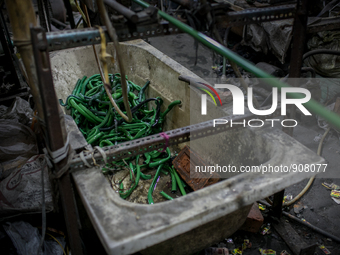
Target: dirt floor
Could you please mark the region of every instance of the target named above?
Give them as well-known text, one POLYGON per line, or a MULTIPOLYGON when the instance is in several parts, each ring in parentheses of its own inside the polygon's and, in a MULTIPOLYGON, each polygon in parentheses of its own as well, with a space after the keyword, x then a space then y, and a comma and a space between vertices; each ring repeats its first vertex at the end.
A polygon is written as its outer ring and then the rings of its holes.
MULTIPOLYGON (((309 190, 299 201, 305 208, 301 213, 295 214, 293 208, 287 211, 294 215, 304 219, 319 228, 338 237, 340 236, 340 206, 331 199, 329 190, 322 186, 322 182, 333 183, 340 185, 340 175, 338 174, 340 161, 340 148, 339 137, 335 131, 331 131, 325 139, 322 154, 328 165, 326 170, 328 173, 332 172, 332 176, 339 176, 339 178, 323 178, 317 177, 309 190)), ((195 54, 194 41, 189 35, 181 34, 160 38, 162 37, 149 39, 150 44, 204 79, 217 77, 211 67, 217 64, 212 61, 212 52, 203 46, 199 45, 197 59, 197 65, 194 65, 195 59, 195 54)), ((243 253, 246 254, 259 254, 258 248, 270 248, 274 250, 279 254, 282 250, 286 250, 292 254, 288 247, 275 231, 268 235, 252 234, 239 231, 232 236, 237 246, 241 244, 246 237, 253 243, 252 248, 243 253)), ((318 138, 326 131, 318 127, 315 117, 309 117, 301 120, 294 131, 294 138, 313 151, 317 152, 318 142, 318 138)), ((328 239, 324 236, 317 234, 308 228, 298 224, 291 223, 293 228, 307 245, 318 244, 324 244, 332 254, 340 254, 340 244, 328 239)), ((305 180, 297 184, 289 187, 285 190, 285 194, 296 196, 305 186, 308 180, 305 180)), ((229 244, 225 241, 218 246, 224 247, 229 244)), ((266 61, 267 57, 263 55, 263 60, 257 59, 259 61, 266 61)), ((319 250, 320 254, 325 254, 319 250)))

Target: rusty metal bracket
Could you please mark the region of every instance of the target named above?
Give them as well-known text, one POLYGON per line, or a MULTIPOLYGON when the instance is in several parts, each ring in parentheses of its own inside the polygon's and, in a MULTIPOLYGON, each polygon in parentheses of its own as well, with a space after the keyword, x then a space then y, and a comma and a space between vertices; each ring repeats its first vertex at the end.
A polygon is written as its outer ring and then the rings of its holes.
MULTIPOLYGON (((231 116, 219 118, 229 121, 223 125, 213 126, 213 120, 208 121, 164 132, 169 138, 168 144, 170 146, 201 138, 227 131, 233 129, 237 129, 244 126, 240 125, 232 126, 230 122, 241 122, 250 120, 255 116, 251 114, 243 116, 231 116)), ((104 147, 102 148, 110 162, 119 160, 139 155, 143 153, 159 149, 164 147, 164 138, 158 134, 142 138, 118 144, 118 145, 104 147)), ((78 154, 73 156, 70 165, 71 171, 83 170, 87 167, 81 158, 80 154, 78 154)), ((104 163, 103 157, 100 153, 88 152, 84 152, 83 155, 88 164, 94 166, 93 158, 98 163, 104 163)), ((280 109, 277 109, 273 114, 265 116, 256 116, 256 119, 269 119, 279 115, 280 109)))

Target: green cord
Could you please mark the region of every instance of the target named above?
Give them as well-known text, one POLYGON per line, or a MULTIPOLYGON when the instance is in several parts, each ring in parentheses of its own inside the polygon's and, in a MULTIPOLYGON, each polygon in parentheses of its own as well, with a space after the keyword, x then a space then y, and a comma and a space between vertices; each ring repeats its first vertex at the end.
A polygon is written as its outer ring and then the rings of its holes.
MULTIPOLYGON (((142 88, 131 81, 127 80, 128 88, 128 100, 131 107, 140 107, 135 109, 131 123, 126 123, 114 109, 106 94, 99 74, 95 74, 88 78, 85 75, 82 79, 78 79, 71 95, 68 96, 65 103, 60 100, 60 104, 70 110, 72 116, 77 124, 79 129, 84 136, 87 142, 93 146, 99 145, 100 147, 109 146, 113 146, 122 142, 136 139, 161 132, 164 117, 175 105, 180 104, 179 100, 172 102, 168 107, 165 112, 160 113, 160 107, 164 101, 160 98, 154 99, 157 107, 147 111, 147 104, 143 103, 146 97, 145 92, 150 83, 148 80, 142 88)), ((129 189, 124 191, 124 186, 121 181, 119 193, 122 198, 127 198, 137 186, 140 179, 148 180, 154 177, 149 174, 143 174, 140 168, 151 167, 149 168, 158 167, 157 172, 153 180, 153 188, 160 173, 167 174, 170 172, 172 180, 176 179, 172 172, 168 167, 164 170, 164 164, 169 161, 171 156, 170 149, 166 148, 166 158, 163 157, 164 154, 156 150, 145 154, 146 161, 141 165, 139 165, 139 156, 136 157, 135 165, 131 162, 135 158, 129 158, 125 159, 135 176, 134 180, 132 176, 132 172, 130 172, 130 177, 133 183, 129 189)), ((116 103, 123 109, 123 104, 122 91, 120 79, 120 74, 110 75, 110 82, 112 86, 111 94, 116 103)), ((126 164, 122 161, 113 162, 112 168, 110 163, 102 168, 102 173, 110 173, 117 165, 123 168, 126 164)), ((151 187, 148 196, 148 200, 153 203, 151 187)), ((173 185, 176 185, 176 181, 173 181, 173 185)))
POLYGON ((174 199, 163 191, 161 191, 160 194, 164 197, 169 200, 173 200, 174 199))

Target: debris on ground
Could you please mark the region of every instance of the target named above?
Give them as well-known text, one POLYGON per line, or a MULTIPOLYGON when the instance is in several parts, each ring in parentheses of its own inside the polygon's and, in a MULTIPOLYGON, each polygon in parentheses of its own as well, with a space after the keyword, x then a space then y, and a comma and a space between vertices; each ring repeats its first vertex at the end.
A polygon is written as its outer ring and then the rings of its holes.
POLYGON ((293 195, 286 195, 285 197, 284 195, 283 202, 284 203, 285 203, 292 200, 293 199, 293 195))
POLYGON ((324 253, 325 254, 331 254, 331 253, 324 245, 320 245, 319 247, 324 253))
POLYGON ((250 239, 244 239, 244 241, 242 245, 242 249, 243 251, 247 249, 250 249, 252 247, 252 243, 248 240, 250 239))
POLYGON ((237 249, 233 249, 231 252, 231 254, 236 255, 242 255, 243 253, 241 248, 235 248, 237 249))
POLYGON ((340 204, 340 198, 336 198, 332 197, 332 200, 338 204, 340 204))
POLYGON ((301 202, 297 202, 299 203, 294 204, 294 213, 296 214, 300 214, 305 208, 305 207, 301 202))
POLYGON ((266 206, 260 203, 259 204, 259 209, 262 211, 266 210, 266 206))
POLYGON ((262 255, 276 255, 276 251, 275 251, 271 249, 262 249, 260 248, 259 250, 261 254, 262 255))
POLYGON ((270 234, 270 230, 271 228, 270 223, 265 224, 263 225, 260 233, 263 235, 270 234))
POLYGON ((336 190, 332 190, 330 195, 332 196, 330 197, 339 198, 340 198, 340 191, 336 190))
POLYGON ((227 248, 220 248, 210 247, 205 249, 205 255, 229 255, 229 252, 227 248))
POLYGON ((335 190, 340 190, 340 186, 337 185, 333 183, 329 184, 325 182, 323 182, 322 185, 328 189, 335 190))
POLYGON ((279 254, 282 255, 291 255, 285 250, 284 250, 279 254))

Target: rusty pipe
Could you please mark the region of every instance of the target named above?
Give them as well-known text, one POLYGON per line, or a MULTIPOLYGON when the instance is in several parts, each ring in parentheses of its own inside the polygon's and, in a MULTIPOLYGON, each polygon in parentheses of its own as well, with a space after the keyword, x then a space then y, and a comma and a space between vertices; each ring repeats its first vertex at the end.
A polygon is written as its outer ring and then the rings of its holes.
POLYGON ((128 19, 132 21, 133 23, 137 23, 139 18, 138 17, 136 13, 114 0, 104 0, 104 2, 105 4, 113 9, 124 16, 128 19))

